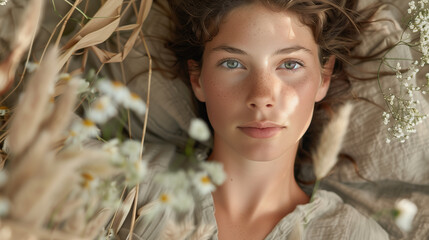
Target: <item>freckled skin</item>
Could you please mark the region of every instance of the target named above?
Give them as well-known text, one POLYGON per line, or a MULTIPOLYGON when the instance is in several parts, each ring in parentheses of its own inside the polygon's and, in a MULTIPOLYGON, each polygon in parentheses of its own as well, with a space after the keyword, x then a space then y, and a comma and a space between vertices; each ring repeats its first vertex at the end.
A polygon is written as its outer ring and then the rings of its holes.
MULTIPOLYGON (((224 19, 215 38, 206 44, 203 56, 203 65, 200 71, 190 72, 190 80, 194 93, 199 100, 206 103, 208 116, 214 131, 214 144, 212 153, 209 159, 222 162, 229 179, 213 193, 220 239, 263 239, 272 229, 280 219, 295 209, 298 204, 306 204, 309 199, 296 183, 293 173, 294 162, 299 141, 307 129, 311 121, 315 102, 322 100, 328 90, 330 79, 329 73, 322 76, 318 55, 318 47, 314 40, 311 30, 300 22, 295 14, 288 12, 274 12, 256 3, 235 8, 224 19), (255 122, 269 122, 280 126, 272 137, 253 137, 244 131, 242 127, 255 122)), ((326 69, 332 69, 335 59, 331 58, 326 69)), ((196 64, 190 60, 189 64, 196 64)), ((250 128, 253 133, 255 128, 250 128)))
POLYGON ((294 152, 299 140, 309 126, 313 112, 314 102, 320 100, 324 97, 329 84, 322 81, 321 68, 318 57, 318 47, 314 41, 310 29, 302 25, 293 14, 259 11, 258 15, 250 12, 234 11, 234 15, 230 13, 223 23, 217 36, 205 46, 201 74, 192 81, 196 96, 202 101, 206 103, 208 115, 215 132, 215 150, 219 144, 230 149, 237 154, 251 160, 260 161, 269 161, 280 157, 287 152, 294 152), (237 127, 246 122, 269 120, 287 126, 286 130, 270 139, 260 140, 251 139, 241 133, 237 127), (292 72, 277 68, 283 61, 288 58, 301 60, 306 65, 292 72), (246 68, 230 70, 217 66, 218 62, 223 58, 238 59, 246 68), (277 50, 294 46, 302 46, 312 52, 299 51, 288 54, 273 55, 277 50), (246 54, 234 54, 224 51, 211 51, 216 47, 224 45, 234 47, 244 50, 246 54), (249 107, 255 103, 257 107, 249 107))

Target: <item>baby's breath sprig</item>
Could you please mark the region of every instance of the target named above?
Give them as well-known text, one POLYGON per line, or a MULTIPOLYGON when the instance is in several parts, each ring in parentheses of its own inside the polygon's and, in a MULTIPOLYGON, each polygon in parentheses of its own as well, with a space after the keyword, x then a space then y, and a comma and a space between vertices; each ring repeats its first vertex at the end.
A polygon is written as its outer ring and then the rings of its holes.
POLYGON ((8 0, 0 0, 0 6, 5 6, 7 4, 8 0))
POLYGON ((394 139, 404 142, 408 139, 411 134, 416 132, 416 126, 423 122, 429 115, 419 111, 419 106, 420 102, 414 98, 414 92, 419 92, 424 95, 429 91, 429 73, 426 74, 426 81, 420 85, 412 83, 416 78, 417 73, 424 67, 429 64, 429 0, 410 1, 408 12, 410 18, 400 40, 385 54, 381 61, 379 69, 379 73, 383 64, 393 70, 396 74, 396 78, 399 84, 399 90, 394 91, 390 88, 386 91, 381 86, 379 74, 379 85, 382 91, 384 99, 388 108, 383 114, 384 123, 388 128, 389 137, 385 139, 388 144, 394 139), (395 67, 390 64, 391 59, 386 55, 393 49, 403 45, 407 46, 417 51, 421 54, 420 59, 400 59, 412 63, 405 68, 398 62, 395 67), (420 37, 415 40, 405 33, 409 30, 414 34, 416 34, 420 37))

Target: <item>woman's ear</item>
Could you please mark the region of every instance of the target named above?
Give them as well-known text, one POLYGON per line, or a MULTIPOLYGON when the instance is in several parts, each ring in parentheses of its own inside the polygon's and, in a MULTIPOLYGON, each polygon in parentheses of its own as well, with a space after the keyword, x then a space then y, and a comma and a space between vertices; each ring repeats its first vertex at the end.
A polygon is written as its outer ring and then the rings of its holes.
POLYGON ((318 91, 316 95, 316 102, 318 102, 322 100, 326 95, 328 91, 330 84, 333 71, 335 65, 335 61, 336 59, 334 55, 331 55, 328 60, 324 65, 322 71, 321 83, 319 87, 318 91))
POLYGON ((202 102, 205 102, 205 95, 202 87, 201 82, 200 76, 201 72, 199 64, 194 60, 189 60, 187 61, 188 67, 188 71, 192 88, 193 91, 197 99, 202 102))

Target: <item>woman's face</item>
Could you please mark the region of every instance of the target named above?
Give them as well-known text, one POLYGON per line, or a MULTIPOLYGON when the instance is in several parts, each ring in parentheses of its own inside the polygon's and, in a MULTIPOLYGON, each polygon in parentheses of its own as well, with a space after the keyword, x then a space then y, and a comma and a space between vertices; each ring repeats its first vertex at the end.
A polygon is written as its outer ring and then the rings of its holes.
MULTIPOLYGON (((295 14, 288 12, 274 12, 259 4, 251 4, 234 9, 228 14, 220 26, 220 30, 213 40, 206 44, 203 56, 203 64, 200 71, 190 72, 192 87, 197 98, 206 104, 208 116, 214 131, 214 149, 221 147, 225 150, 249 160, 262 161, 267 161, 279 158, 288 153, 295 153, 300 139, 307 129, 311 121, 315 102, 320 101, 326 94, 330 80, 330 76, 322 73, 318 55, 318 47, 313 38, 311 30, 300 22, 295 14)), ((332 69, 334 60, 332 57, 327 65, 332 69)))

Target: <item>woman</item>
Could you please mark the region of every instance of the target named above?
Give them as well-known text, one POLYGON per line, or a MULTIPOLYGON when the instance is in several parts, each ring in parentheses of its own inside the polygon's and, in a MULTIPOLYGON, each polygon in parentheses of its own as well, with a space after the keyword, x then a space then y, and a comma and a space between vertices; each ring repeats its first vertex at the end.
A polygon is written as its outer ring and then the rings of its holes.
MULTIPOLYGON (((358 14, 355 10, 357 2, 351 1, 269 1, 246 1, 242 0, 210 1, 185 0, 170 3, 177 23, 177 37, 171 46, 177 56, 184 78, 188 78, 195 96, 204 106, 214 134, 214 144, 208 160, 222 163, 228 178, 211 196, 200 203, 206 211, 195 213, 196 224, 203 222, 216 224, 217 230, 210 239, 287 239, 298 224, 305 228, 305 239, 389 239, 384 230, 373 221, 361 215, 353 208, 343 203, 335 194, 319 190, 313 202, 309 203, 309 197, 298 184, 295 175, 295 160, 303 157, 307 143, 299 144, 311 124, 315 103, 321 102, 327 95, 331 81, 345 81, 343 64, 351 49, 359 43, 356 39, 359 30, 376 10, 375 6, 358 14)), ((143 239, 154 239, 160 235, 148 225, 159 225, 158 221, 141 226, 152 233, 136 234, 143 239)))

